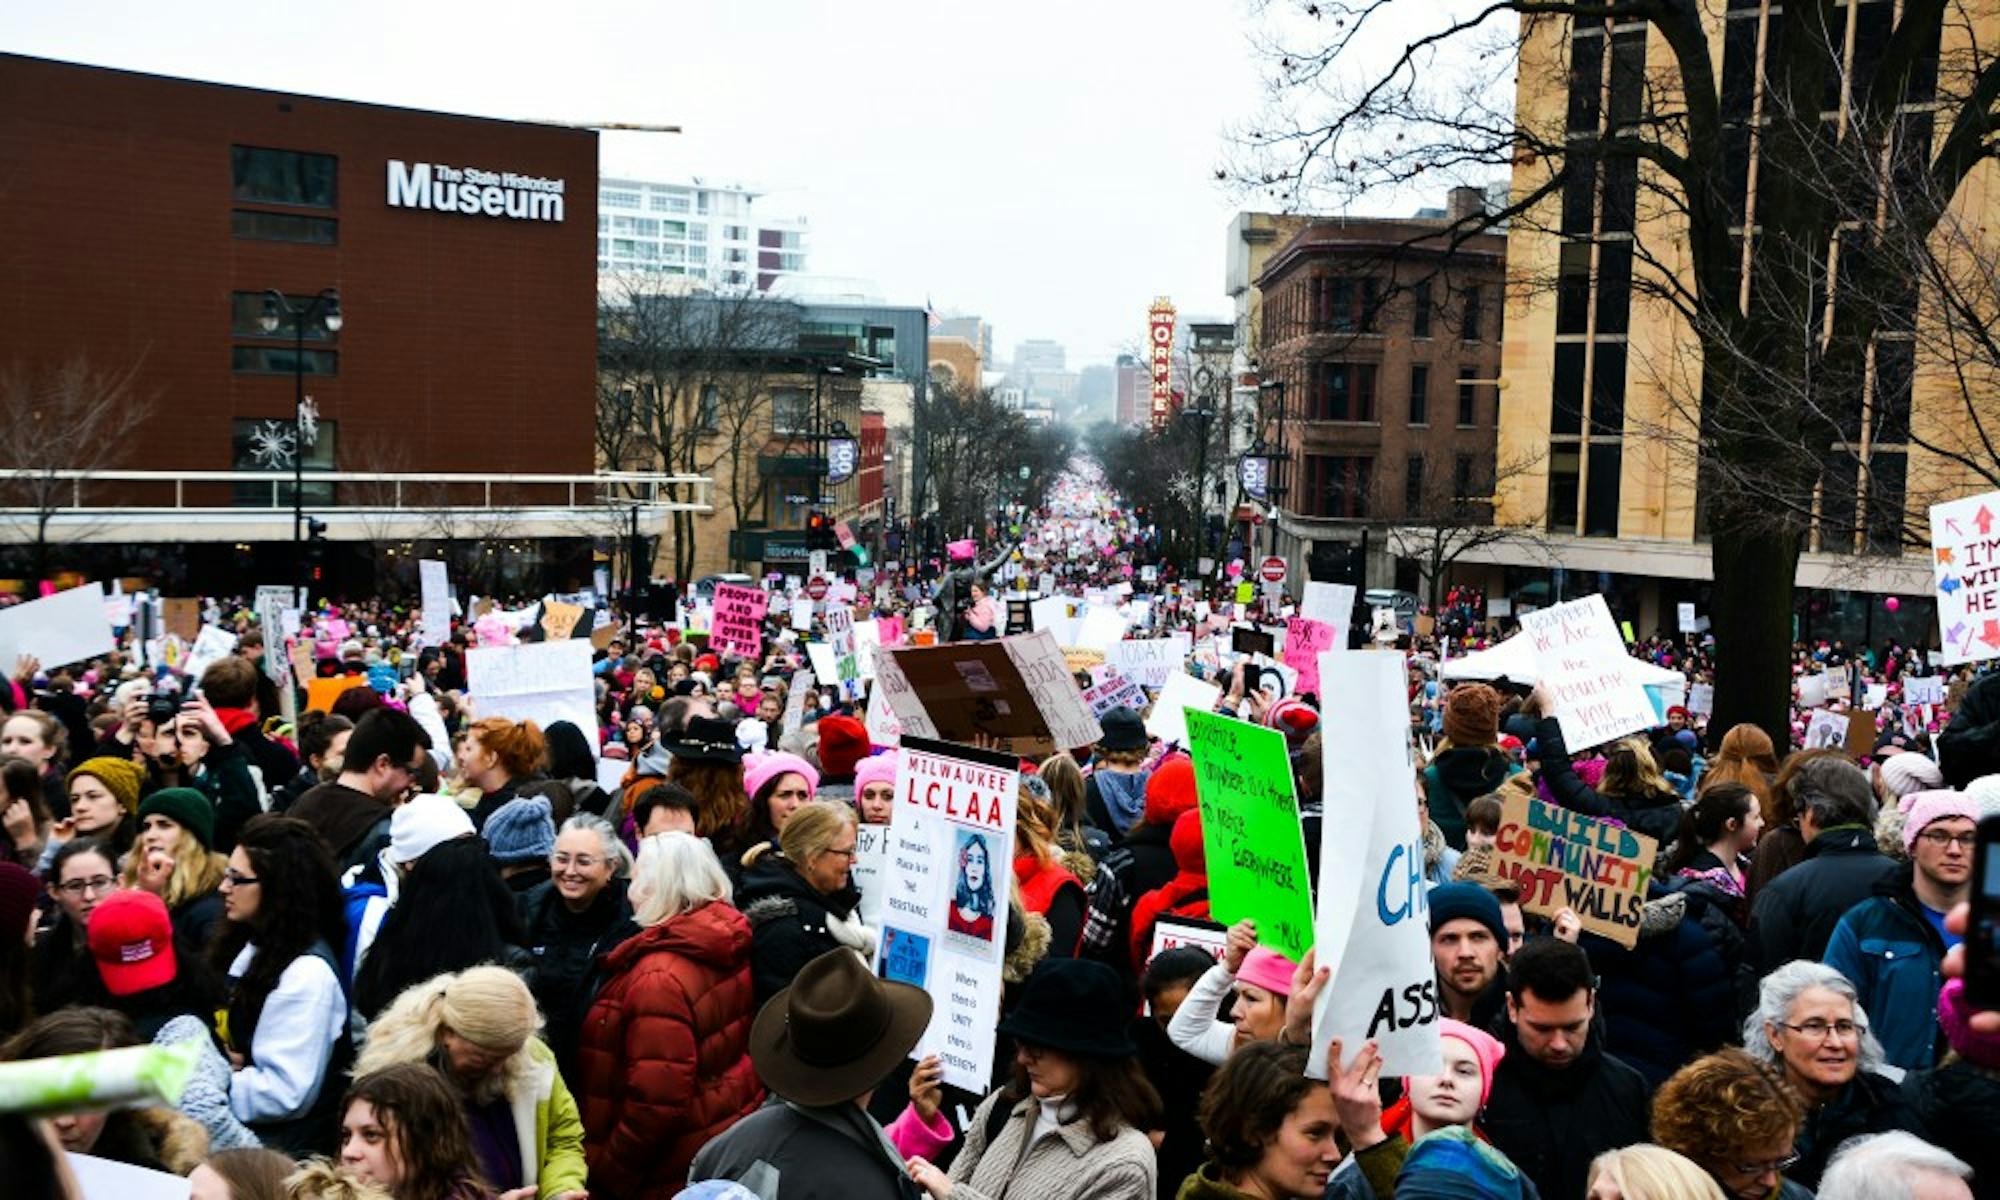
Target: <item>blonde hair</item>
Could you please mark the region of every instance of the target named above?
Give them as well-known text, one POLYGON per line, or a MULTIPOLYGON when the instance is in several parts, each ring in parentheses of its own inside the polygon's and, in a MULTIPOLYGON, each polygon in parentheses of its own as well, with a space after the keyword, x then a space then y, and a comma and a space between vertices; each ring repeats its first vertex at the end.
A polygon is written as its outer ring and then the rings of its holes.
MULTIPOLYGON (((778 851, 796 868, 801 867, 831 847, 845 829, 857 826, 858 816, 850 805, 815 799, 795 809, 778 837, 778 851)), ((743 855, 742 862, 745 867, 751 866, 769 850, 769 842, 752 847, 743 855)))
POLYGON ((1053 861, 1057 850, 1057 818, 1053 807, 1047 802, 1023 788, 1017 797, 1016 840, 1015 853, 1028 853, 1044 864, 1053 861))
POLYGON ((711 903, 730 899, 731 884, 712 850, 704 841, 688 833, 676 831, 652 835, 642 839, 628 892, 636 924, 646 929, 711 903))
POLYGON ((316 1158, 302 1166, 283 1181, 285 1200, 395 1200, 390 1193, 371 1182, 352 1174, 323 1158, 316 1158))
POLYGON ((1602 1153, 1592 1161, 1588 1177, 1591 1187, 1608 1175, 1622 1200, 1728 1200, 1711 1175, 1683 1155, 1657 1145, 1640 1144, 1602 1153))
MULTIPOLYGON (((192 831, 183 827, 170 854, 174 864, 161 899, 168 909, 173 910, 192 900, 218 891, 227 863, 226 857, 205 847, 192 831)), ((126 856, 120 880, 126 888, 137 887, 146 855, 143 847, 135 845, 126 856)))
POLYGON ((369 1026, 367 1039, 353 1067, 354 1078, 400 1063, 428 1063, 438 1048, 442 1031, 448 1030, 485 1049, 497 1051, 513 1047, 516 1051, 493 1075, 501 1090, 508 1090, 529 1065, 530 1043, 543 1022, 532 994, 519 976, 500 966, 482 965, 461 972, 441 974, 405 990, 369 1026))

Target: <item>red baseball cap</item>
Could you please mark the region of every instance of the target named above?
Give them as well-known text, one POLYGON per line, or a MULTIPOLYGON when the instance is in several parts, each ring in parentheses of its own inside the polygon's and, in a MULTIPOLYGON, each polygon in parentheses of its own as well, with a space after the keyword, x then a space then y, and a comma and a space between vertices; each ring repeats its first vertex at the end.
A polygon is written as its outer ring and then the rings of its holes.
POLYGON ((107 991, 116 996, 126 996, 165 985, 175 979, 177 968, 172 927, 166 906, 158 896, 138 888, 117 889, 92 911, 87 942, 107 991))

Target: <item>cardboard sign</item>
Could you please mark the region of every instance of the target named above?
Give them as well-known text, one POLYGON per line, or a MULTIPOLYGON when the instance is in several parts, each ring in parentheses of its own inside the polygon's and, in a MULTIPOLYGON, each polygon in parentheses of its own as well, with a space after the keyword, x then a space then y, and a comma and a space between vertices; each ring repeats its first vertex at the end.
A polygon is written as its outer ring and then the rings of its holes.
POLYGON ((556 641, 569 639, 585 612, 582 607, 554 600, 544 601, 541 625, 547 640, 556 641))
POLYGON ((1283 662, 1298 672, 1298 692, 1319 695, 1321 691, 1317 659, 1321 654, 1337 648, 1335 627, 1311 618, 1294 616, 1287 621, 1283 662))
POLYGON ((2000 492, 1990 492, 1931 506, 1930 519, 1936 609, 1942 648, 1934 661, 1947 665, 2000 657, 2000 527, 2000 492))
POLYGON ((967 743, 984 736, 999 739, 1001 745, 1022 754, 1045 754, 1095 743, 1102 731, 1083 703, 1051 634, 1045 630, 1004 639, 890 650, 877 656, 877 682, 908 735, 967 743))
POLYGON ((518 721, 533 721, 544 728, 557 721, 568 720, 581 730, 592 747, 596 747, 598 734, 591 646, 583 639, 567 639, 560 641, 474 648, 466 654, 468 687, 477 717, 502 716, 518 721))
POLYGON ((1691 685, 1688 692, 1687 705, 1690 714, 1701 715, 1713 714, 1714 689, 1712 684, 1697 683, 1691 685))
POLYGON ((1658 847, 1654 838, 1522 795, 1506 800, 1494 848, 1491 873, 1520 887, 1523 911, 1550 917, 1566 906, 1578 915, 1584 929, 1631 947, 1636 944, 1645 899, 1658 847))
POLYGON ((754 660, 761 656, 763 644, 762 625, 768 608, 769 596, 758 587, 723 583, 716 586, 714 596, 714 614, 709 643, 718 650, 754 660))
POLYGON ((1142 710, 1147 702, 1144 693, 1137 684, 1118 673, 1114 667, 1103 667, 1104 677, 1082 693, 1083 702, 1093 717, 1101 720, 1105 714, 1117 708, 1127 708, 1136 712, 1142 710))
POLYGON ((312 681, 316 675, 316 663, 312 643, 305 641, 294 641, 289 644, 287 653, 292 671, 292 678, 296 681, 312 681))
POLYGON ((179 638, 185 643, 191 643, 198 637, 202 622, 200 602, 198 598, 176 597, 161 599, 162 620, 165 632, 179 638))
POLYGON ((93 582, 0 610, 0 669, 11 675, 22 655, 37 658, 45 671, 111 653, 118 643, 107 613, 103 585, 93 582))
POLYGON ((803 720, 803 709, 805 698, 811 693, 816 681, 815 673, 810 670, 801 670, 794 675, 788 692, 781 722, 782 733, 788 734, 801 727, 803 720))
POLYGON ((594 627, 589 634, 588 641, 594 650, 599 651, 608 650, 610 643, 618 637, 620 630, 618 625, 614 622, 608 622, 594 627))
POLYGON ((932 1020, 910 1057, 939 1056, 945 1083, 978 1093, 990 1084, 1001 996, 1019 774, 1016 757, 906 736, 896 783, 895 805, 888 833, 880 944, 874 969, 881 977, 925 988, 935 999, 932 1020))
POLYGON ((1594 595, 1522 616, 1522 625, 1536 653, 1543 683, 1552 691, 1565 745, 1572 752, 1593 747, 1621 736, 1650 728, 1656 719, 1651 701, 1632 669, 1632 661, 1601 595, 1594 595))
POLYGON ((1227 925, 1246 918, 1256 920, 1259 943, 1298 961, 1313 944, 1313 913, 1305 847, 1286 741, 1277 731, 1209 713, 1189 711, 1185 716, 1203 832, 1213 918, 1227 925))
POLYGON ((308 678, 306 708, 329 713, 334 702, 340 694, 354 687, 367 686, 366 677, 361 675, 341 675, 325 678, 308 678))
POLYGON ((451 608, 446 563, 440 560, 419 560, 421 595, 420 629, 423 642, 431 646, 442 645, 449 640, 451 608))
POLYGON ((1940 705, 1945 702, 1945 688, 1943 676, 1928 676, 1926 677, 1906 677, 1903 681, 1903 695, 1906 702, 1912 704, 1923 704, 1940 705))
POLYGON ((1878 735, 1877 711, 1868 709, 1852 709, 1847 715, 1847 726, 1843 745, 1849 756, 1858 759, 1873 753, 1878 735))
POLYGON ((1170 675, 1184 671, 1192 643, 1191 634, 1179 633, 1165 638, 1119 641, 1111 645, 1106 654, 1106 662, 1121 675, 1143 687, 1157 690, 1163 686, 1170 675))
POLYGON ((1430 937, 1423 841, 1412 790, 1414 760, 1405 697, 1404 656, 1393 652, 1340 650, 1321 654, 1318 673, 1325 684, 1322 771, 1324 798, 1316 936, 1318 962, 1335 970, 1315 1005, 1308 1074, 1325 1079, 1328 1042, 1337 1035, 1351 1049, 1372 1038, 1384 1056, 1384 1070, 1396 1074, 1431 1074, 1443 1069, 1438 1040, 1439 1009, 1430 937))
POLYGON ((1148 733, 1164 742, 1186 745, 1188 740, 1186 712, 1211 713, 1222 695, 1222 688, 1182 673, 1171 676, 1156 698, 1145 722, 1148 733))

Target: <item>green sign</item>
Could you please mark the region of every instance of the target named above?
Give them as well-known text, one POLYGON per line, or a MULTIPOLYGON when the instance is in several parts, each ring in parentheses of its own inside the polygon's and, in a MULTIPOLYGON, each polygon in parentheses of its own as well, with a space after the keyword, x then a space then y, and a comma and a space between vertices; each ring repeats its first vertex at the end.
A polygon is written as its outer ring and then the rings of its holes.
POLYGON ((1226 925, 1248 917, 1256 922, 1259 943, 1298 961, 1313 944, 1313 910, 1304 840, 1285 739, 1275 730, 1189 708, 1185 715, 1203 829, 1212 918, 1226 925))

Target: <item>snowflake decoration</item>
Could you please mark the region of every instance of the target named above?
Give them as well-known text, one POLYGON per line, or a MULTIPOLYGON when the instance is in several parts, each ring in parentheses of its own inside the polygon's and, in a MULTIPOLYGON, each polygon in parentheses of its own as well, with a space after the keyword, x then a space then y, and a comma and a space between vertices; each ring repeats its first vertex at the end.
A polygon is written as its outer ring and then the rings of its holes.
POLYGON ((289 426, 278 421, 266 420, 251 432, 249 443, 249 451, 252 461, 259 469, 274 470, 284 469, 292 465, 295 442, 295 431, 289 426))
POLYGON ((317 430, 317 411, 316 404, 311 396, 306 396, 299 405, 297 418, 299 434, 304 446, 312 447, 316 444, 317 430))
POLYGON ((1167 491, 1169 495, 1175 499, 1183 502, 1193 500, 1195 493, 1196 485, 1193 475, 1188 472, 1180 472, 1175 475, 1168 484, 1167 491))

